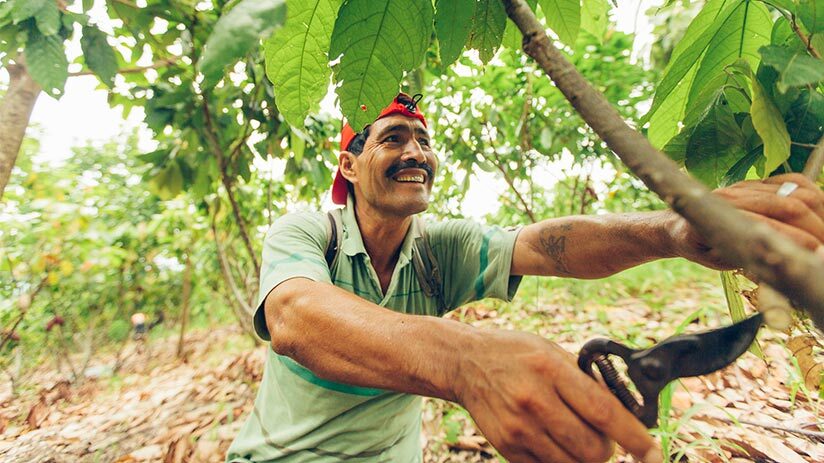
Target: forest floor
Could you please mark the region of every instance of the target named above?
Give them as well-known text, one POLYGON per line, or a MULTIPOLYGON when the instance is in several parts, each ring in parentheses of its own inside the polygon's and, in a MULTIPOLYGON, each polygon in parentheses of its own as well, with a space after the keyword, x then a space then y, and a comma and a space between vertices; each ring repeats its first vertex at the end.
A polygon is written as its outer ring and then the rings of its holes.
MULTIPOLYGON (((261 375, 266 346, 252 347, 249 338, 232 328, 194 330, 187 335, 186 361, 176 358, 176 335, 141 344, 128 341, 124 364, 116 376, 108 373, 115 357, 100 356, 83 380, 70 384, 50 364, 43 365, 20 394, 13 398, 5 384, 0 390, 0 460, 8 463, 119 462, 220 462, 251 407, 261 375)), ((727 369, 702 377, 685 379, 673 386, 672 400, 662 402, 662 409, 671 409, 665 424, 654 431, 675 462, 824 462, 824 408, 818 396, 807 392, 784 344, 785 335, 762 330, 759 341, 766 360, 747 353, 727 369)), ((575 353, 587 339, 603 335, 639 347, 659 341, 679 330, 696 331, 729 323, 717 275, 680 264, 664 264, 635 271, 602 282, 524 281, 518 298, 514 303, 486 302, 467 305, 448 316, 484 328, 521 329, 541 334, 575 353)), ((500 460, 463 409, 439 400, 426 400, 421 440, 425 462, 477 462, 500 460)), ((613 462, 634 461, 619 448, 613 462)))

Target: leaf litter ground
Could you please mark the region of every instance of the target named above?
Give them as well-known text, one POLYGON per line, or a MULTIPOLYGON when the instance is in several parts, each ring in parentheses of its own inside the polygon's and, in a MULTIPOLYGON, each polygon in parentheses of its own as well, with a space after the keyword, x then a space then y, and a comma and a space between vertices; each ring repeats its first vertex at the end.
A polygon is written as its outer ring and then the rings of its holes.
MULTIPOLYGON (((114 357, 98 359, 101 363, 88 371, 92 377, 71 385, 46 364, 30 379, 31 386, 13 398, 7 385, 0 389, 0 460, 7 462, 220 462, 251 407, 262 372, 266 346, 251 347, 249 340, 235 329, 193 331, 187 338, 187 362, 175 358, 176 336, 140 344, 130 341, 126 348, 126 360, 117 377, 105 374, 114 357)), ((674 462, 824 462, 824 439, 821 400, 806 391, 784 345, 785 335, 763 331, 760 336, 766 362, 748 353, 727 369, 704 377, 684 379, 674 390, 668 427, 657 432, 668 445, 674 462)), ((676 273, 653 274, 649 271, 600 282, 524 281, 519 299, 511 304, 488 302, 470 304, 448 315, 481 328, 524 329, 546 337, 575 353, 588 338, 604 336, 640 347, 672 335, 683 320, 694 318, 685 331, 697 331, 729 323, 720 286, 709 274, 697 273, 684 278, 676 273)), ((474 462, 501 461, 464 410, 445 401, 426 399, 421 440, 425 462, 474 462)), ((634 461, 619 449, 613 462, 634 461)))

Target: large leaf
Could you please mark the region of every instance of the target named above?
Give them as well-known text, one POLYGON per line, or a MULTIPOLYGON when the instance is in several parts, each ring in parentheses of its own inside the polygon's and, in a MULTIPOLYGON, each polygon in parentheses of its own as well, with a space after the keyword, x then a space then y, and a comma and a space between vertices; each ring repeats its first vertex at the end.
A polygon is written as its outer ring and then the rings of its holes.
MULTIPOLYGON (((694 70, 689 80, 685 80, 692 69, 696 69, 698 64, 708 45, 726 19, 734 9, 736 5, 735 0, 710 0, 693 20, 688 27, 683 37, 674 48, 670 61, 665 69, 662 79, 657 88, 650 111, 645 115, 644 119, 650 119, 670 96, 675 89, 691 86, 694 75, 694 70)), ((677 100, 685 99, 688 93, 683 93, 674 98, 677 100)), ((671 101, 669 106, 677 106, 671 101)))
POLYGON ((668 143, 679 131, 679 123, 683 120, 686 111, 687 97, 698 66, 692 66, 663 101, 649 119, 649 127, 647 132, 647 136, 651 144, 655 147, 659 149, 668 143))
POLYGON ((434 18, 434 24, 440 52, 441 62, 444 67, 454 62, 460 55, 469 38, 472 27, 472 19, 475 9, 475 0, 438 0, 436 4, 436 10, 434 18))
POLYGON ((227 13, 221 16, 204 46, 204 50, 199 63, 200 70, 204 76, 204 81, 206 86, 214 85, 221 78, 224 67, 242 57, 254 48, 258 43, 261 37, 267 36, 283 24, 286 14, 286 7, 285 0, 243 0, 238 3, 227 13))
POLYGON ((156 174, 150 179, 149 184, 152 191, 162 199, 166 200, 171 199, 178 195, 182 191, 183 183, 183 176, 178 162, 172 160, 164 167, 158 170, 156 174))
POLYGON ((64 52, 62 42, 58 35, 44 36, 36 30, 32 30, 25 48, 25 54, 29 72, 34 80, 38 83, 45 92, 52 96, 59 98, 63 94, 65 82, 68 76, 68 62, 64 52))
POLYGON ((328 88, 331 74, 327 52, 329 48, 336 14, 340 4, 340 0, 287 0, 287 8, 288 14, 285 26, 274 34, 264 45, 267 75, 274 85, 274 90, 278 108, 288 123, 296 127, 303 127, 306 116, 317 109, 328 88))
POLYGON ((769 12, 762 3, 752 0, 743 0, 737 5, 723 23, 708 45, 693 82, 688 99, 688 106, 697 101, 701 94, 723 85, 726 68, 741 59, 749 63, 751 68, 756 68, 760 58, 758 51, 760 47, 769 44, 772 27, 772 23, 769 12))
MULTIPOLYGON (((34 14, 36 22, 38 28, 43 35, 55 35, 60 29, 60 13, 56 2, 52 1, 48 1, 34 14)), ((18 0, 19 3, 22 0, 18 0)))
POLYGON ((93 26, 84 26, 82 30, 81 46, 86 64, 92 72, 96 74, 104 84, 110 87, 114 86, 114 78, 118 71, 118 61, 114 50, 108 43, 106 34, 93 26))
POLYGON ((469 40, 468 47, 479 51, 480 58, 483 63, 487 63, 494 55, 497 49, 501 44, 506 25, 507 16, 502 2, 498 0, 478 0, 475 6, 474 14, 472 20, 472 29, 469 40))
POLYGON ((779 78, 776 84, 777 88, 784 94, 789 87, 797 87, 817 83, 824 80, 824 61, 812 57, 803 52, 794 52, 787 47, 779 46, 766 46, 759 49, 763 64, 775 68, 779 73, 779 78))
POLYGON ((765 169, 768 175, 790 157, 790 137, 781 114, 757 79, 753 78, 752 82, 753 96, 751 109, 752 123, 764 144, 764 154, 766 158, 765 169))
POLYGON ((738 160, 745 156, 745 137, 732 112, 723 93, 719 92, 712 105, 692 132, 687 143, 685 165, 690 173, 709 187, 714 188, 720 184, 728 172, 738 160))
POLYGON ((54 3, 54 0, 14 0, 14 4, 11 13, 14 25, 35 15, 39 10, 45 6, 48 1, 54 3))
POLYGON ((335 79, 340 85, 337 89, 342 112, 355 130, 360 130, 375 119, 381 110, 396 96, 403 73, 419 65, 422 61, 431 36, 433 9, 430 1, 406 0, 350 0, 341 7, 333 30, 330 58, 335 59, 341 55, 340 62, 334 67, 335 79))
POLYGON ((596 37, 599 43, 603 43, 603 38, 607 30, 609 19, 608 13, 610 9, 609 4, 607 0, 583 0, 582 3, 580 29, 596 37))
POLYGON ((819 0, 799 0, 797 11, 802 23, 810 34, 824 32, 824 4, 819 0))
POLYGON ((581 0, 538 0, 543 11, 547 21, 547 25, 555 32, 563 43, 574 48, 581 22, 581 0))

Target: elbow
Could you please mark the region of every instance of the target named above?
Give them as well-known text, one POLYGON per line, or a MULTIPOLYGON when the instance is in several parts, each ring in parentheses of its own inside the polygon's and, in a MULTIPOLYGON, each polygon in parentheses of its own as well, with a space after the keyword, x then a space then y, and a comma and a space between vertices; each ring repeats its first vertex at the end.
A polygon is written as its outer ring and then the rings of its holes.
POLYGON ((273 350, 279 354, 294 358, 299 349, 300 315, 305 311, 301 308, 308 306, 306 283, 289 280, 281 284, 270 292, 265 301, 264 307, 266 323, 271 339, 270 343, 273 350))

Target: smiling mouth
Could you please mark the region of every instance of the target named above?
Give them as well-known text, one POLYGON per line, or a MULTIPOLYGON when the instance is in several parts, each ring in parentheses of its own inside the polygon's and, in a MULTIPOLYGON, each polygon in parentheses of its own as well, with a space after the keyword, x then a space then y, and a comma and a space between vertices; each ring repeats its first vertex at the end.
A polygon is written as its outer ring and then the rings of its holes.
POLYGON ((405 183, 424 183, 426 177, 422 174, 418 174, 414 175, 400 175, 394 178, 395 181, 405 183))

